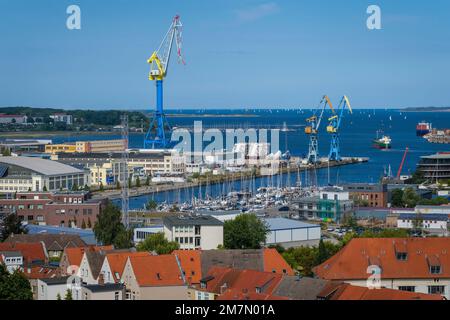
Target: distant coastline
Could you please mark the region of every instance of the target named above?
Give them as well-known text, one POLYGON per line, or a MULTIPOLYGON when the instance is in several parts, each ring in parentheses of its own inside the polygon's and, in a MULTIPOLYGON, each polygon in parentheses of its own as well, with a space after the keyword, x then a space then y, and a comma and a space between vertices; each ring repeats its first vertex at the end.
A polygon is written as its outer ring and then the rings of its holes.
POLYGON ((403 112, 450 112, 450 107, 410 107, 406 108, 401 110, 403 112))

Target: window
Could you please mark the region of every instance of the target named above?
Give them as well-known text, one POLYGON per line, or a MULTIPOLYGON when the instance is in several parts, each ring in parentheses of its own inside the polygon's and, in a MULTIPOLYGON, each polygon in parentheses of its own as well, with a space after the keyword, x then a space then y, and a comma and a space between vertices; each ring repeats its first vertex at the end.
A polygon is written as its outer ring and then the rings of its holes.
POLYGON ((405 252, 397 252, 396 255, 397 260, 403 261, 407 260, 407 253, 405 252))
POLYGON ((399 285, 398 290, 402 291, 415 292, 415 286, 400 286, 399 285))
POLYGON ((445 286, 428 286, 428 293, 431 294, 441 294, 441 295, 445 294, 445 286))
POLYGON ((441 272, 441 266, 439 265, 431 265, 430 268, 430 273, 433 274, 440 274, 441 272))

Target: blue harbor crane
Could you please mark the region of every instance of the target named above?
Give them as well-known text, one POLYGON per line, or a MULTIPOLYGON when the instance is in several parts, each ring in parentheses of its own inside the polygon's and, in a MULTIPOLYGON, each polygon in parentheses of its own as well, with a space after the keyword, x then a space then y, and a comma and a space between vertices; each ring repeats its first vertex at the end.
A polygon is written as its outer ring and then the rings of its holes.
POLYGON ((150 126, 144 140, 144 149, 151 149, 170 148, 170 137, 168 133, 171 129, 163 110, 163 80, 167 75, 174 38, 177 46, 177 52, 178 62, 184 64, 181 50, 182 48, 182 26, 179 15, 174 17, 170 27, 166 34, 157 51, 155 51, 147 61, 150 65, 151 69, 149 75, 149 80, 156 81, 156 110, 150 123, 150 126))
POLYGON ((328 157, 329 161, 340 161, 342 160, 340 152, 340 141, 339 132, 342 119, 344 115, 344 111, 347 107, 352 114, 351 106, 347 96, 344 95, 341 100, 337 109, 336 114, 329 118, 329 124, 327 127, 327 132, 331 134, 331 140, 329 156, 328 157))
POLYGON ((312 117, 311 117, 306 120, 309 124, 305 128, 305 132, 309 137, 309 149, 307 159, 307 163, 315 164, 319 162, 318 141, 318 133, 323 116, 325 110, 328 105, 334 114, 333 106, 327 95, 324 95, 321 100, 318 107, 314 112, 312 117))

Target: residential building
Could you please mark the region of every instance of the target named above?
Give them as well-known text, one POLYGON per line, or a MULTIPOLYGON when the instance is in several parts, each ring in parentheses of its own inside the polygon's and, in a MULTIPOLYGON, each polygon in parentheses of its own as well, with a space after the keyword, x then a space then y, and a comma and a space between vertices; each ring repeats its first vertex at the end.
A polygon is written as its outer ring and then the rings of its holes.
POLYGON ((170 241, 174 241, 180 244, 180 249, 205 249, 203 250, 216 249, 219 245, 223 245, 223 222, 222 222, 215 218, 210 216, 169 216, 163 218, 164 232, 166 238, 170 241))
POLYGON ((379 275, 379 287, 428 294, 439 294, 448 299, 450 298, 450 257, 448 251, 450 247, 450 238, 446 237, 438 238, 354 238, 335 255, 314 269, 315 274, 322 279, 338 281, 343 281, 352 285, 368 287, 368 278, 374 272, 379 275))
POLYGON ((17 115, 0 113, 0 124, 26 124, 27 122, 27 116, 25 115, 17 115))
POLYGON ((318 195, 314 195, 309 197, 304 197, 292 200, 292 203, 297 205, 300 219, 321 220, 340 222, 345 216, 351 216, 354 212, 354 201, 349 199, 349 192, 343 191, 339 189, 329 188, 320 191, 318 195))
POLYGON ((106 254, 106 255, 100 270, 100 274, 104 283, 119 283, 122 277, 122 273, 125 267, 125 265, 129 257, 133 256, 148 256, 151 254, 148 252, 111 252, 106 254))
POLYGON ((21 252, 19 251, 0 251, 0 263, 3 263, 7 271, 11 273, 22 268, 24 263, 23 260, 23 256, 21 252))
POLYGON ((59 267, 60 271, 62 275, 72 275, 77 273, 80 267, 83 258, 86 251, 100 251, 109 252, 113 250, 113 246, 88 246, 84 247, 69 247, 65 248, 60 260, 59 267))
POLYGON ((262 220, 268 224, 269 232, 266 237, 266 245, 277 244, 286 248, 305 245, 316 245, 319 243, 321 236, 321 227, 317 224, 312 224, 285 218, 266 218, 262 220))
POLYGON ((33 265, 38 264, 44 264, 48 262, 48 255, 45 249, 44 244, 40 242, 34 243, 12 243, 4 242, 0 244, 0 252, 3 257, 3 261, 6 262, 7 258, 12 258, 8 261, 11 269, 17 269, 18 266, 23 271, 27 268, 33 265))
POLYGON ((104 202, 101 200, 95 200, 89 199, 89 193, 84 192, 17 192, 14 199, 0 199, 0 207, 13 213, 18 215, 19 219, 22 221, 44 225, 59 226, 76 227, 81 228, 83 225, 83 220, 85 228, 92 228, 97 220, 97 217, 101 212, 104 202))
POLYGON ((289 275, 293 275, 294 271, 279 253, 274 248, 263 248, 265 249, 227 250, 175 250, 172 254, 176 256, 181 265, 182 271, 186 281, 189 285, 194 284, 199 284, 201 278, 205 277, 209 270, 215 266, 238 269, 246 269, 283 274, 289 275))
POLYGON ((109 283, 105 284, 83 285, 81 287, 81 300, 93 300, 97 301, 104 300, 125 300, 125 286, 120 283, 109 283))
POLYGON ((71 190, 74 185, 82 187, 89 184, 87 173, 82 170, 58 162, 45 159, 28 157, 13 157, 0 157, 0 193, 4 193, 11 194, 17 192, 24 192, 29 191, 38 192, 45 191, 71 190))
POLYGON ((63 113, 56 113, 54 114, 49 116, 50 118, 54 120, 54 122, 62 122, 67 124, 68 125, 72 125, 73 123, 73 116, 69 114, 63 113))
POLYGON ((64 299, 67 291, 70 287, 68 285, 69 277, 57 277, 53 278, 46 278, 37 280, 37 285, 38 289, 37 300, 53 300, 64 299))
POLYGON ((61 258, 62 255, 65 248, 76 247, 85 247, 87 244, 83 241, 79 235, 59 234, 12 234, 4 241, 7 243, 43 243, 46 251, 47 251, 49 258, 61 258))
POLYGON ((355 202, 355 205, 373 207, 383 208, 387 207, 388 194, 387 185, 385 184, 378 184, 356 183, 348 184, 343 186, 345 191, 349 192, 349 198, 355 202))
POLYGON ((422 156, 420 161, 417 166, 419 172, 421 172, 425 178, 429 179, 429 181, 433 182, 437 182, 443 180, 450 179, 450 152, 440 152, 433 155, 426 156, 422 156))
POLYGON ((123 272, 121 282, 125 284, 126 288, 126 300, 184 300, 188 299, 187 290, 187 285, 179 266, 179 262, 175 255, 162 255, 154 256, 151 255, 147 256, 130 256, 127 261, 123 272))
POLYGON ((106 254, 106 252, 102 250, 85 250, 82 258, 80 264, 77 274, 77 276, 81 278, 82 282, 89 285, 92 284, 99 284, 99 277, 100 273, 106 254))

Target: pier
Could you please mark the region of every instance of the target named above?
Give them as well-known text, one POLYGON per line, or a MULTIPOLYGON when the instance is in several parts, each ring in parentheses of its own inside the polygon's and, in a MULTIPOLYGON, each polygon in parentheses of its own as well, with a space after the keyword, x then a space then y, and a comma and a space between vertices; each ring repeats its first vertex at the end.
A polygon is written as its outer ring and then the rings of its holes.
MULTIPOLYGON (((137 188, 131 188, 129 191, 129 197, 135 197, 168 191, 181 190, 188 188, 225 183, 242 180, 248 181, 249 179, 267 177, 268 175, 262 174, 260 169, 256 169, 255 171, 235 172, 229 173, 222 175, 215 175, 201 176, 193 182, 159 184, 156 185, 144 186, 137 188)), ((313 164, 305 164, 285 166, 279 169, 279 171, 272 176, 282 175, 288 173, 294 173, 312 170, 319 170, 334 167, 364 163, 369 161, 369 158, 365 157, 345 157, 340 161, 324 161, 313 164)), ((113 200, 121 198, 121 190, 110 190, 98 191, 92 191, 93 198, 98 199, 109 199, 113 200)))

